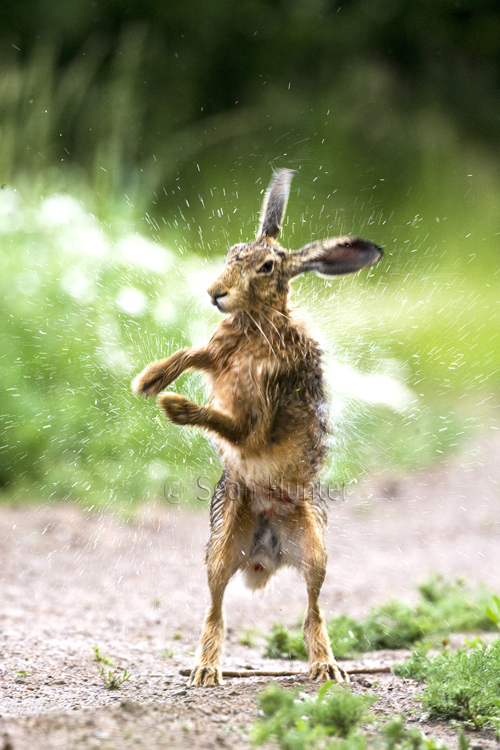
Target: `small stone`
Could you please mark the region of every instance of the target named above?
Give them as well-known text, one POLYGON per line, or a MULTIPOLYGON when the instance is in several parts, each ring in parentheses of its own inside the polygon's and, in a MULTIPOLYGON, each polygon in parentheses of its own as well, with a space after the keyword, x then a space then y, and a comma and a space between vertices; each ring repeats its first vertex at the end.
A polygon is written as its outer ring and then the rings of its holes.
POLYGON ((120 707, 125 711, 129 713, 136 713, 140 711, 140 705, 134 701, 128 699, 120 700, 120 707))

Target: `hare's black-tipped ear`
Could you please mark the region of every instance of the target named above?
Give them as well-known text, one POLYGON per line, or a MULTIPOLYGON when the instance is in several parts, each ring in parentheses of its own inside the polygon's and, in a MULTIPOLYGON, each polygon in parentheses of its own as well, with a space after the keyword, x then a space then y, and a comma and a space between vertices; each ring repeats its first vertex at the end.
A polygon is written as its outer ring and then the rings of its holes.
POLYGON ((282 224, 286 209, 290 188, 291 181, 295 173, 293 170, 282 169, 274 173, 267 191, 264 201, 261 213, 261 221, 257 236, 257 240, 268 238, 275 239, 281 230, 282 224))
POLYGON ((364 267, 373 265, 379 261, 383 255, 383 249, 371 242, 359 238, 347 237, 341 237, 314 242, 306 246, 291 256, 291 275, 295 276, 306 271, 313 271, 320 275, 329 276, 347 275, 358 272, 364 267))

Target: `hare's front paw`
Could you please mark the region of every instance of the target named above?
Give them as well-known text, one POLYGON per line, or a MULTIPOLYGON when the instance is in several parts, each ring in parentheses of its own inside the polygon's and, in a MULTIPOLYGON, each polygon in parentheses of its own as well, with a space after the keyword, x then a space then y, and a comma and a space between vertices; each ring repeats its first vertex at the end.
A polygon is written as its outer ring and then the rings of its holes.
POLYGON ((132 382, 132 391, 138 395, 143 394, 149 398, 159 393, 167 387, 172 381, 162 362, 155 362, 147 366, 132 382))
POLYGON ((313 662, 310 666, 310 675, 312 679, 324 682, 330 680, 334 680, 338 683, 349 683, 349 678, 347 672, 335 662, 313 662))
POLYGON ((188 685, 195 687, 212 687, 226 684, 223 681, 221 669, 219 667, 201 666, 195 666, 191 673, 188 685))
POLYGON ((184 397, 180 395, 172 393, 168 393, 161 396, 158 400, 160 406, 169 420, 178 425, 188 425, 196 424, 199 413, 199 407, 195 404, 184 397))

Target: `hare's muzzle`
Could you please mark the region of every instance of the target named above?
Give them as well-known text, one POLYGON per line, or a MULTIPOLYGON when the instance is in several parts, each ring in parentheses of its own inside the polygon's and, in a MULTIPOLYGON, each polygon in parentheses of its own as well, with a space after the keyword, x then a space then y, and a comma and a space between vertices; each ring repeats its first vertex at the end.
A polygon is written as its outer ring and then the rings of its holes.
POLYGON ((220 301, 228 297, 227 292, 223 292, 225 293, 220 293, 211 295, 211 301, 213 305, 217 307, 220 311, 223 311, 224 309, 220 301))

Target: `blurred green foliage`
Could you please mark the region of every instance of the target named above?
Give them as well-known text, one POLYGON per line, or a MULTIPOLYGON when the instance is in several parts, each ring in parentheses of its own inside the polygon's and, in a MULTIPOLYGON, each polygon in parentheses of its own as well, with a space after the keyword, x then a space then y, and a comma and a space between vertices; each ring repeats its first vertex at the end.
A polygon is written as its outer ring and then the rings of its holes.
POLYGON ((346 741, 339 746, 344 750, 363 750, 365 746, 365 737, 359 732, 361 725, 374 720, 368 709, 378 699, 372 695, 355 695, 346 687, 327 682, 320 689, 317 696, 311 697, 304 694, 299 695, 297 690, 285 690, 272 683, 259 695, 258 701, 261 719, 252 726, 252 737, 254 745, 260 745, 274 739, 278 747, 284 750, 316 750, 338 746, 324 742, 328 738, 341 738, 346 741))
MULTIPOLYGON (((182 346, 205 341, 219 318, 205 302, 205 291, 228 245, 253 236, 261 197, 273 166, 297 168, 282 243, 295 249, 317 237, 351 232, 369 237, 387 249, 383 264, 359 277, 334 282, 304 277, 295 284, 296 299, 323 346, 332 397, 333 447, 325 478, 349 483, 369 469, 421 467, 459 448, 464 439, 497 429, 500 360, 498 283, 500 178, 495 148, 499 119, 499 10, 493 2, 319 2, 176 3, 99 0, 95 3, 26 1, 0 7, 0 231, 2 238, 0 289, 3 298, 0 407, 5 437, 0 444, 0 486, 8 498, 80 498, 88 504, 168 495, 172 503, 203 497, 216 480, 220 467, 212 447, 200 433, 173 427, 160 418, 155 406, 131 396, 128 382, 145 364, 182 346), (169 476, 179 477, 182 487, 163 486, 169 476)), ((196 399, 206 398, 200 378, 192 373, 174 385, 196 399)))
MULTIPOLYGON (((368 709, 378 698, 372 694, 354 695, 346 685, 337 685, 327 682, 319 690, 317 696, 312 697, 296 690, 286 690, 272 683, 257 697, 260 717, 254 724, 251 731, 253 743, 260 746, 271 741, 281 750, 366 750, 370 747, 374 750, 447 750, 440 741, 424 736, 419 730, 406 727, 403 716, 394 716, 383 722, 376 722, 376 717, 368 709)), ((468 750, 469 743, 461 730, 458 744, 459 750, 468 750)))
MULTIPOLYGON (((409 648, 417 643, 447 636, 451 633, 468 633, 492 631, 496 625, 487 614, 487 605, 491 596, 482 588, 472 590, 460 581, 455 582, 445 581, 440 575, 435 575, 419 587, 420 597, 416 604, 412 605, 393 599, 380 607, 372 608, 365 619, 360 621, 343 614, 328 621, 327 628, 332 650, 336 657, 341 658, 353 653, 363 653, 383 649, 409 648)), ((301 630, 291 631, 280 624, 275 624, 267 638, 268 644, 264 655, 270 658, 308 659, 301 630)))
MULTIPOLYGON (((184 433, 159 419, 155 405, 143 403, 129 391, 131 378, 146 362, 181 346, 191 327, 200 335, 194 300, 185 287, 195 283, 202 264, 187 259, 177 274, 175 255, 130 232, 114 242, 74 198, 54 196, 31 208, 21 204, 16 193, 3 190, 4 238, 7 249, 0 286, 8 311, 4 324, 2 411, 6 441, 2 445, 1 483, 6 490, 16 489, 16 497, 85 498, 100 503, 142 497, 149 483, 154 485, 153 494, 162 496, 163 481, 170 475, 185 478, 182 470, 188 455, 195 451, 201 474, 215 480, 211 468, 213 451, 200 434, 191 434, 187 442, 184 433), (166 335, 160 336, 163 326, 171 321, 166 335)), ((188 389, 193 398, 205 398, 200 381, 190 378, 188 389)))
MULTIPOLYGON (((3 322, 1 407, 5 437, 0 446, 0 481, 7 498, 83 499, 87 505, 155 497, 177 503, 207 501, 221 466, 210 442, 199 431, 174 427, 161 417, 154 402, 146 402, 132 395, 129 382, 144 365, 183 346, 207 341, 219 317, 206 299, 206 286, 223 261, 187 252, 182 245, 165 247, 121 220, 118 232, 98 221, 83 203, 67 195, 54 195, 29 202, 21 191, 1 190, 3 265, 0 288, 6 312, 3 322), (165 479, 174 476, 182 483, 164 488, 165 479)), ((331 395, 333 437, 325 481, 349 483, 369 470, 423 466, 457 449, 463 439, 496 428, 498 332, 485 325, 475 280, 457 274, 433 279, 408 272, 410 283, 394 270, 393 278, 380 266, 367 276, 334 282, 305 277, 296 284, 296 298, 324 348, 326 373, 331 395)), ((200 374, 184 375, 173 387, 201 403, 206 397, 200 374)), ((490 299, 493 317, 495 309, 494 288, 489 298, 485 288, 481 299, 490 299)))

